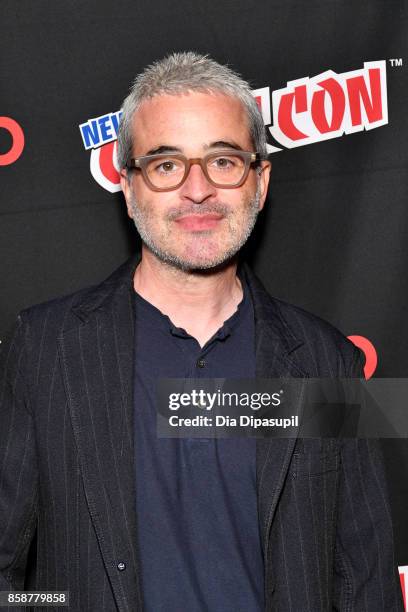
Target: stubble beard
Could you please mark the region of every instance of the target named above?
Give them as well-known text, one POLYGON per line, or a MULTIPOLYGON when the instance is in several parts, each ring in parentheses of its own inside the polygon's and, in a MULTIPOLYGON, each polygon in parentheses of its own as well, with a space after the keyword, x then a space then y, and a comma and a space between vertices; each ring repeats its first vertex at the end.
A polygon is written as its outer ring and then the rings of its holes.
MULTIPOLYGON (((255 196, 250 200, 247 206, 243 227, 238 228, 228 223, 231 238, 229 246, 215 256, 203 259, 195 262, 164 249, 160 246, 160 242, 166 242, 167 234, 163 231, 161 236, 155 238, 151 230, 148 206, 138 204, 132 189, 130 196, 130 204, 133 221, 144 245, 162 262, 172 267, 185 272, 207 270, 221 266, 234 258, 247 241, 253 230, 259 213, 261 183, 259 179, 255 196)), ((195 214, 214 213, 221 214, 227 221, 231 214, 231 208, 218 202, 210 205, 194 204, 187 210, 171 209, 165 219, 170 223, 183 214, 195 214)), ((200 237, 204 235, 211 235, 212 230, 200 231, 200 237)))

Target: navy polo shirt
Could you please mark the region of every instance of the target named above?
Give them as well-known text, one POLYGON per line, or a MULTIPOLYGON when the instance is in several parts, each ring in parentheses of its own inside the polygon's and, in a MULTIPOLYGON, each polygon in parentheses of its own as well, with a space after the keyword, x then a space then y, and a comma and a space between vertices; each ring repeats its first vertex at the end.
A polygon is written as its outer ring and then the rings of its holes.
POLYGON ((135 341, 135 385, 134 389, 136 504, 143 596, 146 612, 260 612, 264 607, 264 571, 257 512, 255 439, 158 439, 156 431, 156 381, 162 377, 174 378, 255 377, 254 314, 248 289, 240 275, 245 294, 236 311, 203 347, 183 329, 175 327, 169 318, 138 294, 134 293, 136 314, 135 341))

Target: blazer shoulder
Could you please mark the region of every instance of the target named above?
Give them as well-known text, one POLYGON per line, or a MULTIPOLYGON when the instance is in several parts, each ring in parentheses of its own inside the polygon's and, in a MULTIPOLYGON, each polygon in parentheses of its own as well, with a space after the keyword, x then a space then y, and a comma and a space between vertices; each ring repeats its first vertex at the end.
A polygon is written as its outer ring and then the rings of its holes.
POLYGON ((136 253, 130 257, 115 270, 105 279, 100 282, 60 297, 37 304, 21 311, 19 316, 35 327, 44 323, 44 319, 61 327, 61 333, 74 325, 78 325, 79 320, 85 321, 91 312, 98 309, 104 303, 107 298, 114 296, 124 287, 129 290, 133 287, 133 272, 140 259, 140 254, 136 253))
POLYGON ((297 335, 312 335, 317 332, 322 333, 326 336, 331 336, 337 340, 347 340, 342 332, 331 323, 317 315, 298 306, 280 299, 270 296, 285 324, 290 325, 297 335))
POLYGON ((35 304, 20 311, 18 317, 24 325, 26 323, 33 332, 47 324, 62 331, 73 323, 73 309, 84 301, 88 296, 94 292, 98 285, 92 285, 68 294, 35 304))
POLYGON ((106 278, 100 282, 65 295, 26 308, 19 313, 16 326, 22 330, 27 343, 31 348, 33 355, 38 350, 48 347, 53 351, 57 339, 66 332, 83 325, 91 314, 106 305, 112 308, 112 301, 117 297, 122 300, 122 289, 130 290, 133 285, 133 274, 140 257, 137 253, 123 263, 106 278))
POLYGON ((293 335, 303 342, 303 352, 312 363, 316 364, 315 375, 328 367, 331 372, 336 371, 338 376, 362 376, 364 358, 362 353, 342 332, 329 322, 314 314, 300 307, 272 297, 278 314, 284 326, 290 329, 293 335))
POLYGON ((250 291, 254 307, 255 319, 263 325, 266 324, 271 332, 271 338, 275 337, 281 344, 292 359, 297 361, 297 367, 311 377, 353 377, 362 375, 362 366, 364 358, 360 350, 333 325, 319 317, 299 307, 272 296, 260 280, 244 261, 240 269, 250 291))
POLYGON ((75 316, 71 312, 72 305, 81 300, 91 288, 86 288, 68 295, 43 302, 24 309, 19 312, 14 322, 5 333, 0 348, 0 371, 2 376, 9 380, 16 380, 18 375, 20 381, 24 380, 27 385, 40 359, 55 355, 58 337, 71 317, 75 316))

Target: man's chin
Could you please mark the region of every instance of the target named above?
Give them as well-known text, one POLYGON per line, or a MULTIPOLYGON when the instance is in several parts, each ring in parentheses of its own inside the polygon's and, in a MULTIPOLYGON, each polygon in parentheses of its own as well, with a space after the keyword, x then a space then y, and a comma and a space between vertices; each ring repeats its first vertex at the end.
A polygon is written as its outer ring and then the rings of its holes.
POLYGON ((193 253, 180 255, 175 253, 165 252, 145 245, 160 261, 172 267, 185 272, 200 272, 218 271, 230 265, 235 259, 237 255, 237 251, 219 254, 204 255, 202 254, 198 255, 193 253))
POLYGON ((234 261, 235 257, 229 257, 218 260, 220 259, 201 262, 203 261, 193 262, 189 262, 183 269, 190 272, 195 273, 204 272, 211 273, 217 272, 227 267, 234 261))

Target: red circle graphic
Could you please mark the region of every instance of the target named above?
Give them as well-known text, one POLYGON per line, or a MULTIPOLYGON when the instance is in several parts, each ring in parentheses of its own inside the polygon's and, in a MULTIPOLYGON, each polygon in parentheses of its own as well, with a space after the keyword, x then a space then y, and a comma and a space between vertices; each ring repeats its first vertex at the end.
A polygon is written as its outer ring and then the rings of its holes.
POLYGON ((4 154, 0 154, 0 165, 9 165, 15 162, 21 155, 24 148, 25 140, 23 131, 20 125, 14 120, 8 117, 2 116, 0 119, 0 127, 5 129, 12 135, 12 145, 9 151, 4 154))
POLYGON ((376 369, 378 361, 377 353, 375 348, 373 344, 366 337, 358 335, 351 335, 347 337, 359 348, 363 351, 365 356, 366 360, 364 368, 364 373, 366 380, 370 379, 373 375, 376 369))

